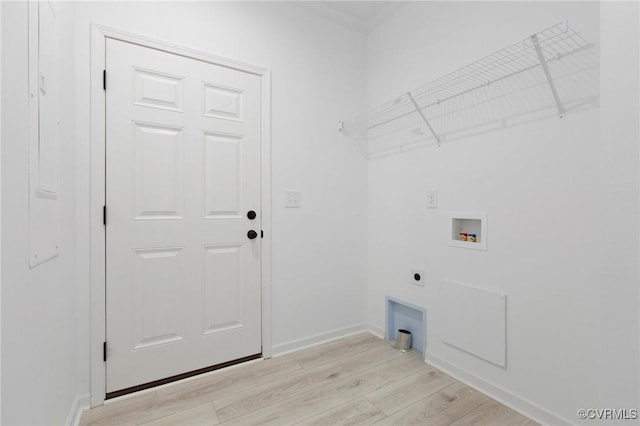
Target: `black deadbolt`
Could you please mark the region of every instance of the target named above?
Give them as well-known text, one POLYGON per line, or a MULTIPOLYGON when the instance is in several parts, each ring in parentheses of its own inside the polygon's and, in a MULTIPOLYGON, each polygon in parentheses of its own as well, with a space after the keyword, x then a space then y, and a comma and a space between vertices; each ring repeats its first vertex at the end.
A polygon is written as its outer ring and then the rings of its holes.
POLYGON ((250 230, 249 232, 248 230, 247 237, 250 239, 255 239, 257 236, 258 235, 256 231, 252 230, 250 230))
POLYGON ((417 273, 415 273, 414 276, 413 275, 415 281, 420 281, 421 279, 421 275, 417 273))
POLYGON ((247 215, 248 219, 252 220, 256 218, 256 212, 252 210, 248 211, 247 215))

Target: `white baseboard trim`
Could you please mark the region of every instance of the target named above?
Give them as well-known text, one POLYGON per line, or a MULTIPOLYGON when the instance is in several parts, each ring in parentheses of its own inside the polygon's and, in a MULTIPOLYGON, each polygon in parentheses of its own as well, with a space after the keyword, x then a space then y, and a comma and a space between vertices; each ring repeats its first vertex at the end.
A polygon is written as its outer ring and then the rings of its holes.
POLYGON ((378 337, 382 339, 385 339, 385 330, 373 324, 369 323, 368 326, 368 331, 378 337))
POLYGON ((549 411, 544 408, 501 387, 485 380, 468 371, 458 367, 441 358, 427 353, 425 358, 425 362, 435 367, 456 379, 477 390, 504 405, 542 425, 552 425, 557 426, 571 425, 575 423, 549 411))
POLYGON ((343 338, 352 335, 370 331, 368 324, 364 323, 354 325, 307 337, 276 345, 272 347, 272 354, 274 357, 297 351, 303 349, 343 338))
POLYGON ((82 414, 82 413, 90 408, 90 394, 83 394, 81 395, 77 395, 73 402, 67 417, 66 424, 68 426, 79 426, 82 414))

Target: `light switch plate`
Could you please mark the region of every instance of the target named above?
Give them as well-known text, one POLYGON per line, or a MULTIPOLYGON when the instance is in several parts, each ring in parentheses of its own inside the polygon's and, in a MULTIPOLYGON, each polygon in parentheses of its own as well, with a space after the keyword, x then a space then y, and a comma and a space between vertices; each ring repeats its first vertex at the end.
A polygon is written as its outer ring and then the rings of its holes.
POLYGON ((434 191, 428 191, 427 194, 427 208, 433 209, 438 207, 438 195, 437 191, 433 190, 434 191))
POLYGON ((299 190, 286 190, 285 193, 285 207, 288 208, 300 208, 301 204, 301 194, 299 190))

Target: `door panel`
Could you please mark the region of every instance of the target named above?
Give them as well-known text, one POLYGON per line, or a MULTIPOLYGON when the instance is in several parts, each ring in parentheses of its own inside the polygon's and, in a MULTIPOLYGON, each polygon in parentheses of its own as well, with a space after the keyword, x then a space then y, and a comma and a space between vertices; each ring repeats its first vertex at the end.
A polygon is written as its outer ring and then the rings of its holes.
POLYGON ((205 195, 206 199, 205 212, 205 219, 241 218, 243 210, 240 189, 243 185, 242 166, 241 161, 243 157, 243 139, 239 136, 234 136, 210 133, 204 133, 205 156, 203 156, 205 173, 205 195))
POLYGON ((204 84, 205 96, 205 115, 209 117, 235 120, 242 121, 242 110, 243 92, 237 89, 221 87, 211 83, 204 84))
POLYGON ((133 349, 136 350, 184 339, 186 327, 185 320, 185 297, 182 284, 185 280, 184 248, 163 248, 161 249, 142 249, 134 250, 133 259, 133 274, 132 287, 133 307, 133 330, 134 334, 133 349))
POLYGON ((135 103, 136 105, 175 111, 182 112, 183 86, 183 77, 177 76, 173 76, 158 72, 140 69, 135 69, 135 103))
POLYGON ((261 349, 261 239, 247 239, 249 229, 260 231, 260 215, 251 222, 246 217, 246 210, 260 211, 261 200, 260 187, 260 77, 255 75, 108 38, 106 47, 108 84, 106 95, 106 204, 108 209, 107 240, 106 332, 109 351, 107 362, 107 393, 260 353, 261 349))
POLYGON ((205 312, 204 333, 208 334, 221 332, 243 326, 244 320, 243 310, 244 282, 242 271, 242 245, 227 245, 225 246, 213 246, 205 247, 205 290, 205 312))
POLYGON ((134 148, 132 170, 135 187, 133 194, 136 214, 135 220, 183 219, 184 205, 184 161, 183 157, 184 145, 182 129, 154 124, 137 123, 134 123, 135 131, 133 142, 134 148))

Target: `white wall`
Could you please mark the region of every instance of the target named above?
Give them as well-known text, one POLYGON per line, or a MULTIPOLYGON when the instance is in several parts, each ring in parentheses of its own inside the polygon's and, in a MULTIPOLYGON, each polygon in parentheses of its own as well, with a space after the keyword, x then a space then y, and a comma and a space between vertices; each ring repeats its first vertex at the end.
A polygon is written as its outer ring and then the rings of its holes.
POLYGON ((311 15, 305 10, 284 2, 204 2, 110 3, 87 2, 76 4, 76 84, 78 188, 77 221, 78 237, 77 253, 78 259, 78 335, 77 350, 79 359, 78 394, 88 390, 89 300, 89 239, 89 88, 90 23, 96 23, 265 67, 272 71, 272 129, 273 271, 272 280, 273 344, 276 351, 295 347, 297 341, 362 324, 365 316, 366 242, 366 163, 337 130, 337 121, 361 111, 364 97, 364 36, 341 26, 311 15), (284 209, 284 189, 301 189, 303 206, 299 209, 284 209))
MULTIPOLYGON (((1 195, 0 198, 0 320, 2 316, 2 308, 1 310, 2 302, 1 296, 2 290, 2 246, 1 242, 2 234, 2 210, 1 195)), ((2 182, 1 178, 2 172, 2 155, 1 151, 2 143, 2 103, 0 100, 0 189, 2 182)), ((0 29, 0 98, 1 100, 2 88, 2 57, 1 53, 2 39, 2 32, 0 29)), ((0 325, 0 383, 2 383, 2 328, 0 325)), ((2 399, 1 384, 0 387, 0 422, 2 418, 2 399)), ((0 7, 0 22, 2 22, 2 7, 0 7)))
MULTIPOLYGON (((10 425, 23 424, 37 425, 64 424, 76 396, 75 377, 75 255, 75 148, 73 103, 62 101, 60 107, 60 127, 61 171, 59 184, 60 222, 60 253, 58 257, 29 270, 28 187, 29 156, 28 151, 29 119, 27 81, 28 35, 27 2, 2 2, 2 154, 2 320, 2 424, 10 425)), ((60 66, 59 71, 61 92, 73 99, 73 42, 72 5, 58 4, 57 17, 60 28, 60 66)))
POLYGON ((605 406, 636 407, 640 399, 638 378, 640 374, 640 329, 638 320, 639 274, 639 241, 635 238, 621 238, 627 231, 636 236, 640 230, 638 221, 640 216, 638 186, 640 123, 640 86, 639 50, 640 38, 639 3, 604 2, 601 7, 602 37, 602 62, 601 77, 602 85, 600 186, 603 209, 603 232, 600 319, 600 405, 605 406))
MULTIPOLYGON (((569 114, 565 120, 553 119, 471 137, 369 162, 369 266, 368 319, 375 327, 384 328, 384 298, 387 294, 427 308, 427 358, 547 423, 577 422, 577 408, 633 408, 627 400, 638 399, 638 261, 638 214, 637 79, 637 25, 637 12, 626 10, 631 18, 622 23, 623 14, 602 14, 603 47, 608 49, 616 42, 636 55, 620 59, 630 70, 615 75, 616 64, 602 67, 602 108, 569 114), (438 285, 443 280, 457 281, 507 293, 507 369, 500 368, 441 342, 443 307, 438 298, 438 285), (447 246, 449 211, 488 212, 488 251, 484 252, 447 246), (410 269, 426 270, 426 288, 409 285, 410 269), (439 208, 426 210, 426 190, 438 190, 439 208), (631 94, 624 99, 624 114, 614 118, 621 90, 631 94), (628 120, 616 130, 614 121, 628 120)), ((566 18, 590 41, 599 42, 600 18, 599 3, 411 2, 371 33, 367 41, 367 101, 370 108, 566 18)), ((610 59, 617 54, 606 50, 601 57, 610 59)))

